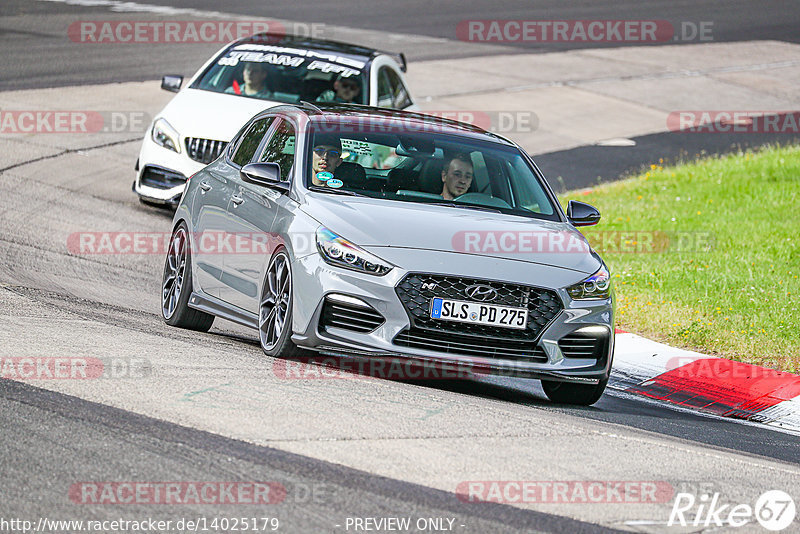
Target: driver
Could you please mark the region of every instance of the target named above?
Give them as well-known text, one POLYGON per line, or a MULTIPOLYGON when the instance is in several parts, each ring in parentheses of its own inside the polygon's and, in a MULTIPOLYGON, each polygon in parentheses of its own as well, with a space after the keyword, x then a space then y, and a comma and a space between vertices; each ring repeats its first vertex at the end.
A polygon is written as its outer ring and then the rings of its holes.
POLYGON ((322 92, 316 100, 319 102, 354 103, 360 92, 360 85, 357 79, 339 76, 333 84, 333 90, 329 90, 322 92))
POLYGON ((266 64, 257 62, 247 62, 243 70, 243 77, 244 83, 240 86, 236 79, 233 80, 232 86, 225 91, 226 93, 261 98, 268 98, 271 96, 266 84, 267 72, 267 68, 266 64))
POLYGON ((444 200, 451 200, 466 193, 470 188, 473 178, 473 166, 470 156, 465 153, 458 153, 453 155, 443 168, 442 175, 443 189, 441 194, 444 200))

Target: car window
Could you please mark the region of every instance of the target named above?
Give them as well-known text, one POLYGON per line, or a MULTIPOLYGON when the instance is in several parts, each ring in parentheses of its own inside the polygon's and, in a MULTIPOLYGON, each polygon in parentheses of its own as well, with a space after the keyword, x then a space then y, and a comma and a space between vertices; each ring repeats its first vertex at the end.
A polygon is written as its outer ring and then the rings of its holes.
POLYGON ((508 160, 504 163, 508 166, 508 179, 511 193, 514 197, 513 201, 524 208, 533 212, 547 214, 552 213, 552 207, 544 191, 537 187, 533 187, 531 182, 522 178, 527 165, 521 157, 516 157, 508 160))
POLYGON ((281 179, 285 181, 289 180, 294 160, 296 135, 294 126, 288 121, 282 120, 266 145, 259 159, 260 162, 268 162, 277 163, 281 170, 281 179))
POLYGON ((255 121, 241 139, 232 158, 233 163, 239 166, 244 166, 252 160, 255 153, 262 140, 264 135, 268 130, 275 117, 267 117, 255 121))
POLYGON ((380 68, 378 78, 378 106, 399 109, 404 109, 412 104, 409 94, 399 75, 390 67, 384 66, 380 68))
POLYGON ((318 119, 312 127, 311 147, 326 147, 336 152, 337 156, 307 154, 311 166, 307 175, 306 186, 316 186, 333 194, 352 193, 386 200, 426 204, 437 203, 468 209, 484 209, 501 213, 559 221, 558 212, 547 190, 547 185, 517 147, 451 132, 409 131, 395 123, 375 122, 364 124, 345 118, 340 122, 318 119))
POLYGON ((473 188, 478 192, 491 194, 490 183, 487 166, 483 154, 480 152, 474 152, 470 154, 473 165, 474 177, 474 183, 473 188))

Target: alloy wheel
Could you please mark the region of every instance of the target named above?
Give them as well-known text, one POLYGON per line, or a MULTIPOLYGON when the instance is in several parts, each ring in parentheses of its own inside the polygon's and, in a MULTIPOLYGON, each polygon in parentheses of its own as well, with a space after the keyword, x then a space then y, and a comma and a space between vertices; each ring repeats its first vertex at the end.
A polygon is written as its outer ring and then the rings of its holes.
POLYGON ((175 312, 182 290, 186 272, 186 259, 187 261, 186 249, 188 242, 186 231, 180 227, 173 235, 169 246, 165 268, 164 278, 162 286, 162 311, 165 318, 170 319, 175 312))
POLYGON ((262 348, 266 350, 271 350, 278 344, 285 328, 291 299, 291 274, 287 256, 283 253, 279 253, 273 260, 268 269, 262 293, 259 311, 259 331, 262 348))

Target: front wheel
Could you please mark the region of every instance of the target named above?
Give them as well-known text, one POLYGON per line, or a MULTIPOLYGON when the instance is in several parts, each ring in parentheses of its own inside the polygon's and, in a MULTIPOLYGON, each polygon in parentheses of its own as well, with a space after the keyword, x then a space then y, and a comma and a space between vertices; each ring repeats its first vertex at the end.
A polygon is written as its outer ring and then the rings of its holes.
POLYGON ((547 397, 553 402, 561 404, 569 404, 587 406, 594 404, 600 399, 608 383, 608 379, 604 379, 597 384, 580 384, 554 381, 542 380, 542 386, 547 397))
POLYGON ((262 289, 259 310, 259 336, 261 346, 265 354, 275 357, 284 357, 291 356, 296 348, 291 340, 292 322, 293 289, 291 268, 289 256, 284 249, 280 249, 273 256, 268 268, 262 289))

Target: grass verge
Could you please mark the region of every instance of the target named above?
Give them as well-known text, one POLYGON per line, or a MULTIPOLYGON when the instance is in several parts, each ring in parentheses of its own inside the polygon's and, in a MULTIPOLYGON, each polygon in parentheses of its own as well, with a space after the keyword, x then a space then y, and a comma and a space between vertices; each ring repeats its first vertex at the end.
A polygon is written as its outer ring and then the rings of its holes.
POLYGON ((562 202, 572 199, 590 203, 601 211, 603 218, 598 225, 583 232, 610 267, 617 297, 617 323, 620 328, 677 346, 791 372, 800 372, 800 146, 775 147, 707 159, 669 168, 653 165, 650 171, 637 177, 562 196, 562 202))

